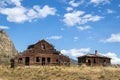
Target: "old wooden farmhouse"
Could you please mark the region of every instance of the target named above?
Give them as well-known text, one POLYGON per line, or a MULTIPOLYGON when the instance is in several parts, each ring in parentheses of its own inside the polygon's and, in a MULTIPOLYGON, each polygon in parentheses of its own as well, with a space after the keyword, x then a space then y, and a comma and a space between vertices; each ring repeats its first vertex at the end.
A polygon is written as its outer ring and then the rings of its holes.
POLYGON ((101 65, 106 66, 111 64, 111 58, 98 54, 98 51, 96 49, 95 54, 88 54, 78 57, 78 63, 79 65, 84 64, 93 66, 97 65, 101 65))
POLYGON ((59 51, 56 50, 53 45, 52 45, 45 40, 42 40, 38 42, 35 44, 31 44, 33 45, 28 46, 27 50, 26 50, 15 57, 15 61, 17 64, 28 65, 69 65, 70 61, 69 57, 65 56, 59 51))

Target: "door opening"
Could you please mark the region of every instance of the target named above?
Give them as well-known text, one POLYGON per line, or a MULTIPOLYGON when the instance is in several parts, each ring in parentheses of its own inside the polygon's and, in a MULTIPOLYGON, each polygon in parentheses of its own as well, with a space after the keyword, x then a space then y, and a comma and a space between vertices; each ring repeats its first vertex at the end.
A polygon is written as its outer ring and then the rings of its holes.
POLYGON ((29 57, 25 57, 25 65, 29 65, 30 59, 29 57))
POLYGON ((88 65, 91 65, 91 60, 88 60, 88 65))
POLYGON ((42 61, 42 65, 45 65, 45 58, 43 56, 42 61))

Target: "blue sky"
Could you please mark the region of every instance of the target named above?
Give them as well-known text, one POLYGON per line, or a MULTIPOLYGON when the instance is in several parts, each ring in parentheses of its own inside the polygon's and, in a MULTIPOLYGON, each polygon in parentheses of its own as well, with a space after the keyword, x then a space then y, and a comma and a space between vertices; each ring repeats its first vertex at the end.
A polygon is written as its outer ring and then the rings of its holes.
POLYGON ((13 42, 16 48, 19 52, 26 50, 27 46, 31 44, 33 44, 43 39, 47 40, 49 42, 54 45, 56 49, 61 51, 64 54, 72 58, 76 59, 76 57, 89 53, 94 53, 95 49, 99 51, 99 53, 112 58, 112 63, 115 63, 120 64, 120 12, 120 1, 118 0, 0 0, 0 29, 4 29, 8 34, 13 42))

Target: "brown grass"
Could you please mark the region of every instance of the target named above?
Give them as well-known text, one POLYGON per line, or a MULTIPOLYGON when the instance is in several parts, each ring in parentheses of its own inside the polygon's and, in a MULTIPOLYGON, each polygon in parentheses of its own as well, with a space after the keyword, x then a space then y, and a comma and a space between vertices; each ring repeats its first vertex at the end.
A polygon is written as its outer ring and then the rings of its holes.
POLYGON ((34 66, 21 67, 17 67, 13 69, 10 68, 5 66, 0 66, 0 80, 120 80, 120 68, 110 67, 101 67, 103 66, 97 67, 88 67, 84 65, 82 66, 72 66, 68 67, 64 66, 36 66, 38 67, 34 66))

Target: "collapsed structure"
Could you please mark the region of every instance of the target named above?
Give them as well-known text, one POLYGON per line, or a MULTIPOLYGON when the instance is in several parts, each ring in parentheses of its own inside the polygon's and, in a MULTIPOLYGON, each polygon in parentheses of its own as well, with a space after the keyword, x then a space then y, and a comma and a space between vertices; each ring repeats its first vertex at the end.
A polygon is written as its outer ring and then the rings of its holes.
POLYGON ((78 57, 78 63, 79 65, 84 64, 94 66, 98 65, 97 66, 101 65, 106 66, 107 66, 111 64, 111 58, 98 54, 98 51, 96 49, 95 54, 88 54, 78 57))
POLYGON ((53 45, 52 45, 45 40, 42 40, 36 43, 37 44, 29 45, 27 49, 28 50, 26 50, 15 57, 15 64, 16 62, 19 66, 19 64, 26 65, 68 65, 70 64, 70 60, 69 57, 65 56, 59 51, 56 50, 53 45))

